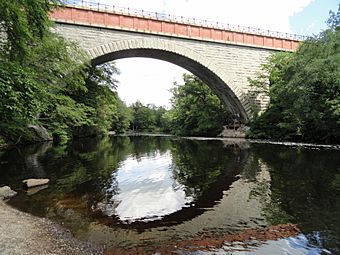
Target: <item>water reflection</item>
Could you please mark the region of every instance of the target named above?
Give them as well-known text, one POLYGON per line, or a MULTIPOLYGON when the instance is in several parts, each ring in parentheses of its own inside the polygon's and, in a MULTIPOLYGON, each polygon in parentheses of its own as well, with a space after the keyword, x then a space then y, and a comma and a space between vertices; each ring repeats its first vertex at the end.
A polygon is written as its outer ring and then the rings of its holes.
POLYGON ((165 153, 161 154, 158 152, 151 156, 143 156, 139 158, 129 157, 120 163, 120 165, 112 175, 112 182, 110 186, 106 188, 106 198, 95 206, 102 211, 105 215, 110 216, 117 215, 120 220, 130 223, 138 220, 142 220, 146 222, 153 220, 161 219, 162 216, 170 214, 179 210, 192 202, 192 197, 185 195, 184 187, 177 182, 172 173, 172 158, 169 150, 165 153))
MULTIPOLYGON (((227 254, 240 255, 261 255, 265 254, 286 255, 321 255, 333 254, 332 252, 324 248, 320 245, 315 244, 311 243, 308 237, 303 234, 299 234, 299 235, 283 239, 277 240, 272 240, 262 243, 255 241, 247 242, 241 245, 239 242, 235 243, 227 243, 222 247, 218 249, 211 251, 188 252, 178 251, 178 254, 185 255, 223 255, 227 254)), ((320 233, 313 233, 313 238, 318 238, 320 233)))
MULTIPOLYGON (((166 137, 113 137, 109 139, 92 139, 75 142, 69 146, 57 146, 45 145, 11 149, 0 154, 0 184, 9 185, 20 194, 11 201, 12 205, 36 215, 52 218, 65 224, 76 236, 112 247, 129 248, 140 245, 155 245, 172 240, 184 240, 211 234, 232 233, 250 228, 256 228, 290 222, 298 224, 309 244, 304 243, 302 239, 293 239, 306 249, 312 244, 324 251, 339 252, 340 239, 340 183, 340 154, 338 150, 322 149, 295 148, 284 146, 232 141, 177 139, 166 137), (30 195, 21 188, 21 179, 41 177, 52 179, 49 187, 30 195)), ((279 246, 284 247, 280 241, 279 246)))
MULTIPOLYGON (((99 201, 94 199, 90 201, 91 209, 95 212, 94 216, 101 222, 111 226, 122 223, 129 223, 129 227, 133 227, 140 230, 153 227, 168 226, 180 223, 195 217, 205 212, 207 208, 214 206, 223 197, 223 193, 237 178, 237 174, 242 170, 242 164, 246 163, 247 153, 242 150, 234 148, 232 150, 219 141, 208 141, 204 142, 177 140, 167 138, 133 137, 116 137, 117 141, 111 143, 113 147, 125 139, 124 145, 117 150, 124 150, 125 154, 112 170, 111 176, 103 182, 98 193, 105 193, 99 201), (106 219, 104 215, 111 217, 106 219)), ((76 195, 72 192, 71 196, 84 196, 83 192, 76 195)), ((116 150, 115 153, 121 154, 116 150)))

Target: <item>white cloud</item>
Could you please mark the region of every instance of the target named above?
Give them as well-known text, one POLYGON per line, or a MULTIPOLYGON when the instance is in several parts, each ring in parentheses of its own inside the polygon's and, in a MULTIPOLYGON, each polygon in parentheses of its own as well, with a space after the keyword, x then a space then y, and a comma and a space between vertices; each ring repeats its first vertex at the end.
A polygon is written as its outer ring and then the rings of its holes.
POLYGON ((290 32, 289 23, 289 17, 300 11, 315 0, 251 0, 192 0, 156 0, 152 1, 148 0, 100 0, 101 3, 118 6, 139 9, 143 9, 147 11, 162 12, 169 14, 173 14, 186 17, 192 17, 233 24, 249 26, 281 31, 284 32, 290 32))
POLYGON ((175 181, 171 169, 172 159, 169 151, 161 156, 158 152, 154 157, 143 157, 138 160, 134 158, 130 157, 125 160, 117 171, 116 181, 118 182, 118 193, 112 199, 113 204, 105 204, 100 208, 108 215, 116 214, 121 220, 133 221, 144 218, 145 221, 156 219, 155 216, 158 218, 177 211, 186 206, 186 203, 192 202, 192 197, 186 196, 182 186, 175 181))
POLYGON ((131 58, 129 59, 124 59, 116 60, 116 66, 121 70, 121 74, 117 77, 120 83, 118 86, 118 95, 129 105, 139 100, 144 104, 152 103, 158 106, 170 106, 169 100, 171 96, 170 89, 175 81, 176 82, 182 84, 182 74, 187 71, 175 65, 160 60, 140 58, 131 58))

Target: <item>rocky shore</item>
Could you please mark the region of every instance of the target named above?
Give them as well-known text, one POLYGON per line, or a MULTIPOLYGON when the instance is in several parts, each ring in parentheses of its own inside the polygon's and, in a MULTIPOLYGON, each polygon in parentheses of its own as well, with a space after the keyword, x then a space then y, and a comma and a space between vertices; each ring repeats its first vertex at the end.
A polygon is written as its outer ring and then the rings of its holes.
POLYGON ((103 254, 103 248, 77 239, 70 233, 56 224, 47 219, 39 218, 17 210, 8 205, 0 199, 0 254, 13 255, 34 255, 38 254, 45 255, 80 255, 103 254))
POLYGON ((235 234, 228 234, 224 236, 203 236, 198 239, 176 242, 176 241, 163 244, 155 250, 142 247, 130 250, 112 249, 105 250, 104 247, 100 247, 94 244, 76 239, 72 234, 55 223, 47 219, 36 217, 13 208, 0 199, 0 254, 13 255, 33 255, 37 254, 46 255, 92 255, 100 254, 111 255, 125 255, 162 254, 162 255, 173 254, 175 250, 185 252, 182 254, 194 254, 199 251, 207 251, 222 247, 226 243, 232 243, 237 242, 238 244, 256 240, 259 244, 268 240, 275 240, 297 235, 300 231, 294 224, 287 224, 275 226, 262 229, 251 229, 235 234))
MULTIPOLYGON (((8 186, 0 187, 0 254, 13 255, 31 255, 35 254, 52 255, 89 255, 93 254, 118 255, 136 255, 159 254, 163 255, 170 254, 194 254, 197 252, 209 252, 209 251, 223 248, 225 244, 243 246, 247 246, 251 243, 259 245, 269 240, 275 240, 295 236, 301 232, 296 225, 290 224, 285 224, 258 229, 248 229, 238 233, 222 235, 222 236, 214 234, 202 236, 190 240, 182 241, 170 240, 157 247, 143 246, 128 250, 118 249, 106 249, 92 243, 76 239, 69 231, 61 227, 57 224, 47 219, 36 217, 13 208, 5 203, 5 200, 17 195, 17 192, 13 191, 8 186)), ((30 179, 23 182, 32 186, 48 183, 48 179, 30 179)), ((223 252, 217 254, 225 254, 223 252)))

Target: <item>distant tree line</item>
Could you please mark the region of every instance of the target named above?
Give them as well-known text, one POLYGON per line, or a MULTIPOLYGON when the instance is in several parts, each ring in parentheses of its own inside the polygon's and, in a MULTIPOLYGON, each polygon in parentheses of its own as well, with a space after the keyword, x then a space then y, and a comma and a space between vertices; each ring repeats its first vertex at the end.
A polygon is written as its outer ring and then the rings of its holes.
POLYGON ((169 111, 164 107, 157 107, 153 105, 144 105, 138 101, 130 106, 132 114, 130 129, 137 132, 163 132, 183 136, 216 136, 220 134, 230 115, 219 99, 211 90, 207 85, 203 83, 200 79, 193 75, 183 74, 184 84, 180 85, 175 83, 171 90, 172 94, 171 102, 172 106, 169 111))

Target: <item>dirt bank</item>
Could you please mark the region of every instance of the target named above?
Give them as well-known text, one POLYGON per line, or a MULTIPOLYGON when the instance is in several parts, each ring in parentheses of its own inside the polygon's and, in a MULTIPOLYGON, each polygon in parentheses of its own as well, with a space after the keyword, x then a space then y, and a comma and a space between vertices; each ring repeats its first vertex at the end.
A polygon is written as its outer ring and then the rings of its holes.
POLYGON ((63 229, 56 224, 47 219, 39 218, 19 211, 11 207, 0 200, 0 254, 13 255, 34 255, 39 254, 46 255, 50 254, 57 255, 63 255, 67 254, 74 255, 102 254, 103 252, 102 248, 79 240, 73 237, 71 233, 63 229))

